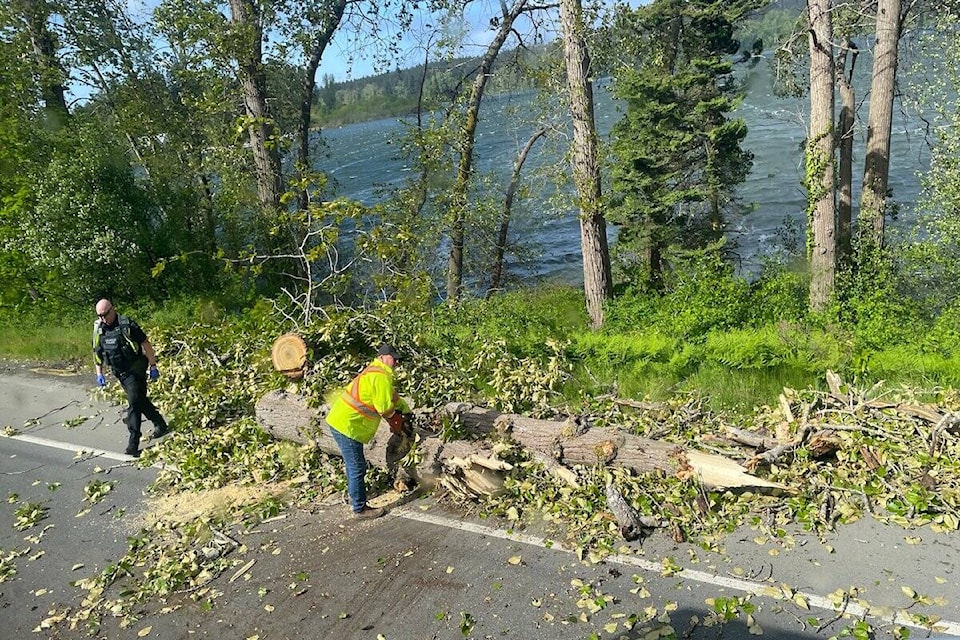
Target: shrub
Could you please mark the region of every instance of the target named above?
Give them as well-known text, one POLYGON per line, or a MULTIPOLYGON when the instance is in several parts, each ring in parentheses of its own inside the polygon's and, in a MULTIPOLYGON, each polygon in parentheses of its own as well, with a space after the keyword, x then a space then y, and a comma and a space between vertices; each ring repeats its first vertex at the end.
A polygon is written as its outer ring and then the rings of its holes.
POLYGON ((752 302, 749 306, 747 315, 753 324, 762 324, 782 321, 799 322, 806 318, 809 308, 809 278, 808 274, 790 270, 783 265, 777 265, 766 268, 760 278, 750 286, 752 302))
POLYGON ((655 326, 667 335, 696 342, 702 341, 710 331, 740 326, 747 318, 750 305, 749 287, 745 280, 734 275, 731 266, 716 252, 696 252, 677 262, 666 282, 666 293, 661 299, 653 317, 655 326))
POLYGON ((890 348, 872 352, 866 360, 866 367, 870 379, 915 384, 919 381, 924 381, 928 384, 946 385, 955 386, 960 384, 960 358, 945 356, 939 353, 924 352, 915 345, 896 345, 890 348))
POLYGON ((637 334, 587 333, 575 334, 571 348, 572 352, 589 363, 604 364, 616 367, 639 362, 668 362, 670 358, 677 348, 677 341, 658 332, 654 331, 637 334))
POLYGON ((748 311, 751 305, 749 285, 734 273, 717 251, 704 250, 690 253, 676 259, 664 280, 664 290, 660 293, 639 289, 629 289, 607 305, 605 320, 606 331, 631 333, 639 329, 654 330, 674 339, 701 342, 711 330, 741 326, 748 317, 748 311))
POLYGON ((922 344, 925 351, 936 351, 948 356, 954 354, 960 346, 960 301, 944 310, 934 323, 930 331, 923 337, 922 344))

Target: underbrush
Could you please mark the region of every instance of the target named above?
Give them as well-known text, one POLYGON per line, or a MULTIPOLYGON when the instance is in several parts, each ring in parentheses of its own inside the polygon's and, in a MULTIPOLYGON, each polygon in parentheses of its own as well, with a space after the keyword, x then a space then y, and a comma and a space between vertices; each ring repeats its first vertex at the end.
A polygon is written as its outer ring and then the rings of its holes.
MULTIPOLYGON (((467 300, 457 307, 410 308, 391 302, 377 312, 329 310, 329 320, 302 331, 310 341, 317 398, 349 379, 379 340, 391 341, 410 354, 403 373, 409 394, 422 403, 486 398, 500 408, 521 411, 548 411, 554 405, 574 408, 597 395, 660 400, 696 390, 712 410, 748 413, 755 406, 771 403, 783 387, 818 388, 827 369, 866 387, 878 381, 911 386, 951 386, 960 383, 960 312, 953 306, 926 320, 921 306, 879 286, 881 293, 850 296, 825 314, 813 315, 806 309, 806 277, 781 267, 770 268, 752 284, 734 276, 728 266, 709 254, 696 254, 678 263, 660 291, 626 290, 606 305, 604 328, 591 330, 580 289, 553 286, 503 294, 488 300, 467 300)), ((118 302, 118 309, 146 327, 151 337, 187 332, 216 343, 215 347, 204 345, 193 357, 202 362, 211 352, 229 354, 242 347, 261 350, 254 369, 266 385, 278 383, 268 361, 271 340, 293 328, 267 300, 251 306, 204 298, 185 298, 127 308, 118 302), (204 331, 217 333, 215 338, 203 338, 204 331)), ((0 357, 89 363, 92 309, 29 308, 0 310, 0 357)), ((192 373, 191 387, 211 387, 215 374, 192 373)), ((199 392, 183 388, 187 400, 199 392)))

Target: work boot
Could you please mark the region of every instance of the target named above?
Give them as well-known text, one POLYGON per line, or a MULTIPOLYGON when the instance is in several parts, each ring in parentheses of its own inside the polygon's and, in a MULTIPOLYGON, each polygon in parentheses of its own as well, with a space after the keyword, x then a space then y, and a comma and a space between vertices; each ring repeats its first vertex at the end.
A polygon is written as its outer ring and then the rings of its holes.
POLYGON ((139 446, 140 442, 140 434, 129 433, 128 442, 124 453, 131 456, 136 457, 140 456, 139 446))
POLYGON ((382 508, 376 508, 366 505, 362 510, 353 514, 355 518, 362 519, 375 519, 384 515, 386 511, 382 508))
POLYGON ((153 435, 153 439, 158 439, 170 433, 170 428, 165 424, 161 424, 155 428, 153 435))

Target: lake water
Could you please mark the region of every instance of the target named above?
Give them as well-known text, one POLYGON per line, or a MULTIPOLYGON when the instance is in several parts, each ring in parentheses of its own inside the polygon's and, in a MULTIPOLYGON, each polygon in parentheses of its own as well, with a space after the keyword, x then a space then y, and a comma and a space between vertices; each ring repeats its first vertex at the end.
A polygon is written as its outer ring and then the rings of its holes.
MULTIPOLYGON (((728 215, 726 234, 742 274, 756 273, 761 258, 787 246, 803 246, 805 195, 801 182, 804 173, 802 151, 808 100, 774 96, 769 65, 762 61, 753 68, 738 70, 747 86, 747 96, 735 116, 745 118, 749 131, 744 146, 754 153, 753 171, 736 192, 743 211, 728 215)), ((335 180, 338 194, 372 204, 384 188, 401 185, 411 171, 393 143, 406 126, 393 119, 362 123, 322 131, 327 145, 326 157, 317 165, 335 180)), ((532 264, 509 264, 508 269, 523 281, 556 280, 571 283, 582 283, 579 224, 574 210, 543 214, 550 209, 545 203, 527 200, 514 206, 523 210, 512 224, 513 241, 522 236, 524 244, 542 252, 532 264)), ((478 170, 495 172, 505 189, 516 153, 534 128, 523 121, 530 104, 529 94, 486 98, 481 111, 477 138, 478 170)), ((930 155, 923 136, 924 124, 918 117, 909 115, 898 105, 895 112, 890 178, 891 195, 901 209, 893 227, 909 226, 914 217, 913 206, 920 189, 919 172, 927 168, 930 155)), ((620 116, 609 92, 601 86, 595 90, 597 127, 604 139, 620 116)), ((869 105, 862 101, 869 84, 870 61, 861 59, 858 64, 858 119, 865 122, 869 105)), ((540 165, 556 161, 558 151, 540 143, 525 165, 523 175, 527 175, 540 165)), ((854 193, 857 203, 862 172, 864 131, 858 130, 855 154, 854 193)), ((615 242, 615 229, 610 229, 611 242, 615 242)))

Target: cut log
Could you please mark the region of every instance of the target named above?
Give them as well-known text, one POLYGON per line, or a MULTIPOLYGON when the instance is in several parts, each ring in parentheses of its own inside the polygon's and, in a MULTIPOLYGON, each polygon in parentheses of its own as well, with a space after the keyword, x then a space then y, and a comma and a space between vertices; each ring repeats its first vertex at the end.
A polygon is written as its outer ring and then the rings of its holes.
POLYGON ((716 488, 751 488, 784 489, 784 486, 751 475, 736 462, 722 456, 687 449, 678 445, 627 434, 611 427, 590 428, 573 420, 559 421, 541 420, 513 414, 504 414, 491 410, 472 406, 466 411, 460 403, 444 407, 444 412, 455 414, 468 430, 481 433, 494 431, 532 451, 549 456, 563 466, 600 464, 620 466, 639 473, 660 471, 682 477, 696 477, 706 486, 716 488))
MULTIPOLYGON (((783 485, 750 475, 743 467, 728 458, 630 434, 608 427, 592 428, 573 419, 561 421, 535 419, 515 414, 505 414, 466 403, 452 403, 434 414, 415 413, 414 423, 417 439, 417 465, 405 470, 422 485, 435 486, 444 478, 455 477, 476 495, 489 495, 501 487, 506 469, 489 440, 505 440, 517 443, 545 462, 554 474, 575 485, 578 476, 569 468, 578 465, 591 466, 599 464, 623 467, 639 473, 662 472, 682 478, 695 478, 710 488, 785 489, 783 485), (445 421, 456 421, 460 429, 472 436, 491 436, 483 440, 442 442, 427 426, 445 421)), ((328 454, 339 455, 339 451, 327 427, 321 427, 327 408, 310 409, 304 397, 282 391, 274 391, 263 397, 256 407, 257 420, 273 437, 302 443, 313 442, 328 454)), ((383 420, 375 437, 364 449, 370 464, 393 470, 406 451, 395 442, 391 453, 389 428, 383 420)))
MULTIPOLYGON (((315 408, 308 406, 307 398, 302 395, 284 390, 275 390, 263 396, 256 406, 256 416, 259 424, 275 438, 303 444, 312 444, 326 453, 339 456, 340 451, 324 420, 329 407, 325 405, 315 408)), ((399 445, 399 436, 390 433, 389 426, 385 421, 381 421, 380 427, 372 440, 365 447, 365 455, 369 463, 375 466, 388 469, 396 468, 400 458, 409 450, 409 444, 405 449, 399 445)), ((428 478, 435 480, 429 473, 428 478)))
POLYGON ((308 406, 307 398, 302 395, 284 390, 274 390, 263 396, 256 405, 256 416, 259 423, 276 439, 292 441, 302 444, 306 444, 315 438, 316 425, 314 423, 325 415, 326 411, 321 412, 308 406))
POLYGON ((307 347, 304 341, 299 335, 292 333, 282 335, 276 339, 272 347, 271 354, 272 362, 276 370, 282 373, 292 380, 299 380, 304 376, 307 360, 307 347))

